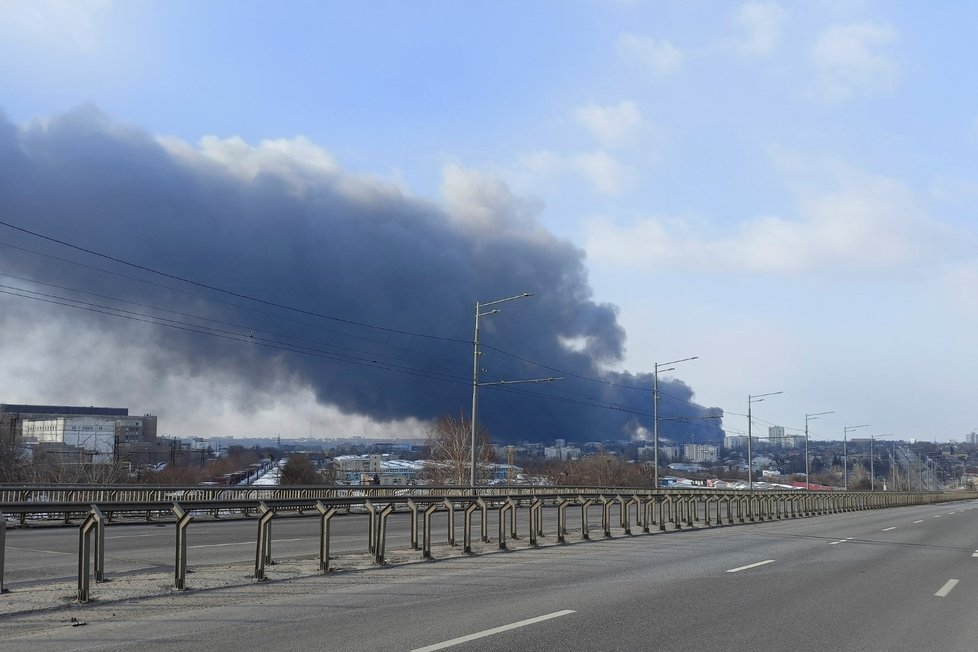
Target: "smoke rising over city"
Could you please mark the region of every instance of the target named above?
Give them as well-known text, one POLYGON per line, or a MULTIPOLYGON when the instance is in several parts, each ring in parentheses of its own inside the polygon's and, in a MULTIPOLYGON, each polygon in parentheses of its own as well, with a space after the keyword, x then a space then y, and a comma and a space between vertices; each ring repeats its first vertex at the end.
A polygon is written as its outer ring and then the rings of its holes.
MULTIPOLYGON (((22 127, 0 118, 0 233, 0 320, 4 343, 27 352, 16 359, 13 401, 47 403, 89 400, 159 413, 164 432, 178 430, 183 409, 207 409, 208 397, 201 387, 217 387, 236 410, 250 414, 276 395, 309 391, 319 404, 378 423, 420 423, 446 413, 470 414, 474 304, 531 292, 534 296, 498 305, 500 312, 481 319, 482 381, 562 378, 553 382, 485 386, 480 393, 480 418, 496 440, 599 440, 639 435, 651 429, 651 373, 606 372, 622 359, 627 340, 614 308, 591 294, 582 250, 540 226, 537 203, 513 195, 501 182, 469 169, 446 167, 440 201, 421 200, 391 182, 347 172, 321 147, 301 138, 249 144, 237 138, 206 138, 196 145, 158 137, 86 107, 22 127)), ((695 405, 690 386, 660 376, 660 434, 678 441, 705 441, 720 438, 719 410, 695 405)))

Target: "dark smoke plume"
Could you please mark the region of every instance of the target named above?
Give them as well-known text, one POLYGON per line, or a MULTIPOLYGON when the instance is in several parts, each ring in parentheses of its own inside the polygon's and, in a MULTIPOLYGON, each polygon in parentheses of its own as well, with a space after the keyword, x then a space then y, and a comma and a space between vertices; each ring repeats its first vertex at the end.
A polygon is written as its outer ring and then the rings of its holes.
MULTIPOLYGON (((502 312, 482 320, 484 382, 563 376, 554 383, 487 386, 480 393, 480 418, 497 440, 615 440, 651 428, 651 375, 603 372, 623 356, 625 337, 613 306, 593 300, 581 249, 553 236, 536 222, 536 206, 513 197, 502 184, 453 167, 447 173, 443 206, 413 198, 393 186, 343 172, 326 153, 304 140, 271 141, 254 148, 236 139, 206 139, 196 148, 113 122, 93 108, 84 108, 22 128, 0 118, 0 220, 61 242, 0 226, 0 271, 7 294, 1 296, 4 315, 68 322, 71 332, 97 336, 112 347, 143 350, 162 383, 169 374, 220 374, 235 379, 242 408, 260 393, 298 384, 311 387, 320 403, 382 422, 470 412, 473 304, 531 291, 534 297, 501 305, 502 312)), ((722 438, 717 410, 695 406, 691 389, 679 381, 661 381, 661 435, 682 441, 722 438)), ((170 406, 169 417, 178 421, 179 408, 170 406)), ((56 377, 57 369, 35 370, 56 377)))

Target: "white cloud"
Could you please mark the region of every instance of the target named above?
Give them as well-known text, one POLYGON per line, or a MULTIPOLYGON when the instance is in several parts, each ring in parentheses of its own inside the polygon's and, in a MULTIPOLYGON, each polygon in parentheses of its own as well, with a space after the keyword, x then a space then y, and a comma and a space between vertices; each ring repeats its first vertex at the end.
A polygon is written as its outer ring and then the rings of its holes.
POLYGON ((486 172, 451 164, 443 167, 441 193, 443 202, 451 219, 479 231, 494 232, 536 229, 541 206, 537 202, 516 196, 503 180, 486 172))
POLYGON ((957 305, 964 308, 973 315, 978 315, 978 294, 974 291, 978 284, 978 261, 967 261, 949 266, 945 271, 942 279, 944 290, 952 304, 957 305))
POLYGON ((637 105, 631 101, 624 100, 616 105, 603 106, 592 103, 578 108, 574 111, 574 116, 577 122, 587 129, 590 134, 604 147, 619 147, 634 141, 637 134, 643 129, 643 118, 637 105))
POLYGON ((303 186, 302 179, 312 180, 324 176, 331 177, 340 173, 340 166, 330 154, 304 137, 289 139, 263 140, 258 146, 251 146, 238 136, 222 139, 215 136, 204 136, 199 143, 199 148, 195 148, 178 139, 159 137, 158 142, 173 154, 189 162, 207 162, 218 165, 239 178, 250 181, 262 174, 272 174, 292 182, 297 186, 303 186))
POLYGON ((972 121, 968 130, 967 133, 968 138, 973 142, 978 142, 978 117, 975 117, 972 121))
POLYGON ((549 151, 538 151, 522 155, 516 162, 517 174, 526 174, 542 180, 568 175, 584 178, 596 192, 606 195, 614 195, 620 193, 631 184, 633 177, 631 169, 622 163, 618 158, 604 150, 593 151, 562 155, 549 151))
POLYGON ((925 218, 910 190, 893 180, 875 176, 858 186, 852 185, 801 201, 798 219, 767 216, 743 222, 728 233, 679 219, 644 219, 623 227, 606 218, 593 219, 589 224, 586 248, 590 259, 599 263, 650 270, 670 266, 700 269, 738 270, 764 273, 793 274, 819 270, 842 270, 854 268, 899 268, 938 258, 952 244, 952 236, 944 227, 925 218))
POLYGON ((367 202, 375 201, 380 197, 399 197, 404 194, 403 182, 396 177, 389 181, 366 175, 354 175, 344 171, 334 157, 326 150, 302 136, 286 139, 270 139, 262 141, 255 147, 237 136, 222 138, 210 135, 200 139, 197 148, 180 139, 163 136, 156 137, 156 141, 171 154, 196 167, 211 167, 246 181, 252 181, 267 176, 274 177, 285 183, 295 195, 300 196, 319 187, 326 179, 334 183, 335 189, 351 199, 367 202))
POLYGON ((576 155, 569 159, 572 167, 591 182, 595 189, 602 194, 618 194, 629 184, 631 177, 629 170, 615 157, 604 151, 595 151, 576 155))
POLYGON ((781 5, 775 2, 748 2, 741 6, 735 17, 735 21, 740 31, 740 37, 737 42, 737 46, 740 51, 751 56, 763 56, 771 54, 779 47, 787 14, 781 5))
POLYGON ((110 9, 111 0, 5 0, 0 3, 0 33, 51 42, 59 45, 68 44, 80 50, 91 50, 97 46, 99 38, 98 19, 110 9))
POLYGON ((623 34, 618 38, 617 46, 618 54, 647 68, 660 75, 667 75, 675 72, 681 67, 685 57, 682 50, 666 40, 660 40, 628 34, 623 34))
POLYGON ((891 26, 867 22, 853 24, 832 26, 818 36, 810 54, 818 77, 818 86, 814 92, 821 100, 831 103, 842 102, 859 95, 868 95, 891 91, 900 79, 900 69, 896 61, 887 51, 900 37, 899 32, 891 26))

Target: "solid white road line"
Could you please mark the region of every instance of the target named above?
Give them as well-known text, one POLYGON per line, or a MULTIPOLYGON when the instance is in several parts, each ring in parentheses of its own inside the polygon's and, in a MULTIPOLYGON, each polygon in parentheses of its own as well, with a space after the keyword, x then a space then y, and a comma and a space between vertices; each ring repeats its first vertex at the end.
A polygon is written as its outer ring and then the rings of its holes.
MULTIPOLYGON (((202 548, 223 547, 239 545, 254 545, 256 541, 247 541, 245 542, 222 543, 218 544, 205 544, 190 546, 187 548, 202 548)), ((272 543, 299 541, 304 540, 301 538, 292 538, 288 539, 272 540, 272 543)))
POLYGON ((467 635, 413 650, 411 652, 431 652, 457 645, 470 641, 541 622, 551 619, 575 613, 573 610, 563 610, 533 618, 467 635))
POLYGON ((17 550, 45 554, 60 555, 73 556, 77 556, 77 552, 68 552, 56 551, 37 549, 26 548, 11 546, 7 546, 7 550, 17 550))
POLYGON ((891 531, 897 528, 895 527, 897 526, 890 526, 892 527, 884 528, 882 531, 884 532, 891 531))
POLYGON ((772 559, 771 559, 763 561, 736 568, 730 569, 724 572, 730 573, 734 573, 776 562, 772 559))
POLYGON ((957 579, 949 579, 945 584, 939 591, 935 593, 935 597, 946 597, 956 585, 960 581, 957 579))

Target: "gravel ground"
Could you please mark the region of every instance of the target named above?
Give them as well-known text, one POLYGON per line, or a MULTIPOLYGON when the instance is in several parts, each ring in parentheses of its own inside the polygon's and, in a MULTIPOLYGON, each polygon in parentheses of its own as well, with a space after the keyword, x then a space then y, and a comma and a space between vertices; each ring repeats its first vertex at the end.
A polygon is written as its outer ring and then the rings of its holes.
MULTIPOLYGON (((77 579, 66 581, 42 582, 0 594, 0 641, 8 627, 34 627, 56 623, 73 624, 97 612, 102 613, 112 605, 126 605, 151 599, 163 599, 168 603, 193 600, 190 596, 213 594, 218 591, 235 587, 260 591, 264 585, 288 583, 293 580, 318 576, 318 557, 308 557, 276 559, 265 568, 266 580, 254 580, 254 565, 242 563, 223 565, 189 567, 186 579, 187 591, 175 590, 173 571, 118 574, 106 573, 106 582, 90 584, 90 601, 85 604, 77 602, 77 579)), ((344 583, 360 581, 369 582, 372 576, 389 572, 422 572, 432 561, 422 559, 421 551, 404 549, 387 552, 385 566, 377 565, 370 554, 344 554, 330 561, 329 578, 344 578, 344 583)), ((466 556, 461 545, 452 546, 442 543, 431 546, 433 560, 444 560, 466 556)), ((479 555, 501 552, 497 542, 486 543, 475 541, 473 545, 474 554, 479 555)), ((507 541, 508 550, 529 549, 528 537, 507 541)), ((539 548, 557 547, 556 536, 538 538, 539 548)), ((567 534, 568 543, 580 540, 580 530, 567 534)), ((612 529, 613 537, 626 536, 622 529, 612 529)), ((601 538, 601 533, 592 531, 592 539, 601 538)))

